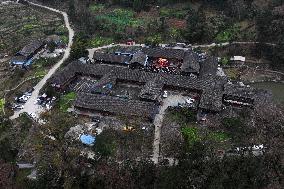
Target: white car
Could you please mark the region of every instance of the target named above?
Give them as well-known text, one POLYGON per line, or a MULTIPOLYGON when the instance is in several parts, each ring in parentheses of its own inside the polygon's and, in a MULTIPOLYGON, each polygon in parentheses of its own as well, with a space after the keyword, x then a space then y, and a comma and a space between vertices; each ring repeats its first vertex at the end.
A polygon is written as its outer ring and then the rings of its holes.
POLYGON ((24 106, 22 105, 17 105, 13 106, 13 109, 24 109, 24 106))
POLYGON ((164 91, 162 96, 163 98, 167 98, 168 96, 168 91, 164 91))
POLYGON ((37 118, 36 114, 34 113, 30 113, 29 115, 32 119, 36 120, 37 118))
POLYGON ((189 98, 187 100, 186 98, 186 103, 191 104, 195 102, 195 99, 189 98))

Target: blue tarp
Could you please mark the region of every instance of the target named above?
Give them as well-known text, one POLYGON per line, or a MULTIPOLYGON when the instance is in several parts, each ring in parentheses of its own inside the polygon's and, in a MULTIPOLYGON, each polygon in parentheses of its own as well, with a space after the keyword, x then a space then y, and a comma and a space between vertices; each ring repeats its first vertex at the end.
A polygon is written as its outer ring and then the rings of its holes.
POLYGON ((24 64, 27 66, 31 65, 32 63, 32 59, 30 59, 24 64))
POLYGON ((105 85, 106 88, 111 89, 112 89, 112 85, 113 84, 109 83, 105 85))
POLYGON ((84 144, 92 146, 95 142, 96 138, 94 136, 90 135, 81 135, 80 138, 81 142, 84 144))

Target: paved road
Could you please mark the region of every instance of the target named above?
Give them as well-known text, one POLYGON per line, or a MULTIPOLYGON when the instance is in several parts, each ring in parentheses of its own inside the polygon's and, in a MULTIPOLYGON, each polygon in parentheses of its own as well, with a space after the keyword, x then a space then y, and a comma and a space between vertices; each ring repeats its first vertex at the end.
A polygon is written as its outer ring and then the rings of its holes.
POLYGON ((17 165, 19 168, 20 169, 30 169, 35 167, 35 164, 31 164, 27 163, 23 164, 24 163, 17 163, 17 165))
MULTIPOLYGON (((214 43, 210 44, 196 45, 192 45, 192 48, 204 48, 220 46, 226 46, 234 44, 250 45, 251 44, 264 44, 269 46, 273 46, 277 45, 273 43, 269 43, 253 42, 226 42, 224 43, 214 43)), ((101 49, 114 47, 116 46, 126 47, 131 45, 121 44, 109 44, 111 45, 107 45, 95 48, 87 49, 89 53, 88 57, 89 57, 90 60, 93 60, 93 56, 94 52, 101 49)), ((144 47, 147 45, 143 44, 136 44, 131 46, 139 46, 144 47)), ((163 47, 167 45, 165 44, 161 44, 159 45, 163 47)), ((178 47, 173 47, 176 48, 180 48, 178 47)), ((187 48, 182 48, 185 49, 187 48)))
POLYGON ((226 46, 234 44, 248 45, 253 44, 264 44, 269 46, 273 46, 277 45, 273 43, 269 43, 253 42, 226 42, 224 43, 214 43, 210 44, 198 45, 194 45, 191 47, 196 48, 202 48, 202 47, 204 48, 209 47, 222 46, 226 46))
POLYGON ((43 111, 41 107, 41 106, 34 104, 34 103, 39 95, 39 92, 46 83, 47 81, 56 71, 69 56, 70 55, 71 47, 73 43, 74 31, 71 27, 69 21, 67 13, 58 10, 45 6, 29 2, 32 5, 39 7, 44 8, 49 10, 63 15, 65 24, 69 32, 69 40, 68 45, 65 51, 63 58, 53 66, 40 82, 33 88, 35 89, 32 94, 32 95, 28 101, 26 103, 24 107, 21 111, 17 112, 12 116, 11 115, 10 119, 14 119, 18 117, 21 113, 25 112, 30 113, 35 113, 38 119, 40 113, 43 111))
POLYGON ((156 116, 154 120, 155 129, 155 133, 153 145, 153 155, 152 159, 155 164, 156 164, 159 162, 160 152, 160 145, 161 129, 165 113, 167 108, 169 107, 173 107, 178 106, 179 103, 184 103, 187 98, 187 97, 180 95, 169 95, 168 97, 163 100, 163 105, 160 107, 159 112, 156 116))
MULTIPOLYGON (((107 45, 99 47, 88 49, 87 49, 89 53, 88 58, 89 56, 89 59, 93 61, 93 56, 94 52, 99 50, 102 49, 109 48, 117 46, 126 47, 131 47, 129 46, 131 45, 122 44, 109 44, 111 45, 107 45)), ((131 46, 135 46, 139 47, 137 46, 145 47, 145 44, 137 44, 133 45, 132 44, 131 46)))

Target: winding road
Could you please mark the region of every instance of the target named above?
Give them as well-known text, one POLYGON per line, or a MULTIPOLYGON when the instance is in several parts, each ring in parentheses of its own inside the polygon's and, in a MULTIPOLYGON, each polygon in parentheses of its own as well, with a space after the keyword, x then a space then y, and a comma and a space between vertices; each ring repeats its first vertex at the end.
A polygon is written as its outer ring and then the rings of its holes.
POLYGON ((180 95, 170 95, 162 101, 162 106, 160 106, 159 112, 155 117, 154 122, 155 130, 154 134, 153 151, 152 161, 156 164, 159 162, 160 154, 160 146, 161 130, 165 114, 168 107, 173 107, 178 106, 179 103, 184 103, 185 101, 188 97, 187 97, 180 95))
POLYGON ((37 7, 44 8, 49 10, 60 14, 63 15, 66 28, 68 29, 69 35, 69 41, 67 47, 63 56, 61 60, 55 64, 43 78, 34 88, 34 90, 31 96, 27 102, 26 103, 23 109, 11 116, 10 119, 13 119, 18 118, 21 113, 26 112, 29 114, 33 112, 36 116, 38 118, 40 114, 43 110, 40 105, 34 104, 34 103, 39 95, 39 93, 42 88, 46 83, 49 78, 51 77, 70 55, 71 47, 73 43, 74 31, 71 27, 67 13, 56 9, 30 2, 29 3, 29 4, 37 7))

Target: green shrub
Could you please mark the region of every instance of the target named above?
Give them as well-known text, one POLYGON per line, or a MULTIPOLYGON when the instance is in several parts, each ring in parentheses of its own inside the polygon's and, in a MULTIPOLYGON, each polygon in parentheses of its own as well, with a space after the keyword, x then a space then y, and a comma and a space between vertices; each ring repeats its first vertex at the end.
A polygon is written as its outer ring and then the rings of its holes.
POLYGON ((169 118, 173 121, 174 121, 181 125, 186 125, 190 123, 196 122, 196 113, 191 110, 188 108, 180 108, 176 110, 170 110, 169 118))
POLYGON ((160 9, 160 13, 159 13, 161 17, 168 17, 173 18, 184 19, 188 12, 187 10, 179 10, 168 8, 163 7, 163 8, 160 9))
POLYGON ((68 37, 64 35, 61 35, 60 38, 64 44, 68 44, 68 37))
POLYGON ((94 150, 101 155, 105 157, 111 156, 115 153, 116 149, 116 144, 114 138, 114 136, 111 130, 106 130, 96 137, 96 141, 94 146, 94 150))
POLYGON ((99 4, 93 3, 95 4, 90 5, 89 9, 93 12, 96 12, 94 13, 99 12, 100 12, 105 8, 104 5, 100 4, 99 4))
POLYGON ((229 139, 229 137, 226 133, 222 132, 210 132, 209 135, 209 139, 210 139, 217 142, 223 142, 229 139))
POLYGON ((98 47, 105 45, 107 45, 112 43, 115 41, 111 38, 104 37, 98 36, 96 37, 91 39, 90 41, 90 45, 89 45, 91 48, 98 47))
POLYGON ((1 98, 3 99, 0 99, 0 111, 4 111, 3 110, 5 106, 5 99, 1 98))
POLYGON ((41 25, 31 24, 27 24, 23 26, 21 30, 30 30, 38 27, 41 25))
POLYGON ((240 32, 240 27, 236 25, 233 26, 228 28, 223 31, 219 32, 215 38, 215 41, 219 43, 224 42, 229 42, 236 39, 240 32))
POLYGON ((76 98, 76 94, 75 92, 71 92, 69 93, 68 93, 62 96, 61 97, 59 101, 59 106, 61 111, 66 112, 67 112, 67 110, 71 105, 71 104, 76 98))
POLYGON ((198 129, 194 127, 182 127, 181 131, 183 135, 183 136, 187 142, 189 146, 191 146, 196 142, 201 140, 201 138, 198 132, 198 129))
POLYGON ((228 57, 225 57, 221 58, 221 64, 224 66, 228 65, 229 63, 230 62, 228 57))
POLYGON ((67 33, 68 33, 68 32, 67 28, 63 25, 61 25, 57 27, 55 31, 55 34, 59 35, 63 35, 67 33))
POLYGON ((157 35, 150 36, 145 39, 145 44, 153 46, 157 46, 164 41, 162 41, 162 36, 159 34, 155 34, 157 35))
POLYGON ((100 23, 101 21, 101 26, 103 30, 108 31, 111 29, 109 28, 114 28, 114 31, 115 33, 124 32, 125 28, 128 27, 134 27, 142 26, 144 23, 142 19, 137 19, 134 17, 134 13, 132 10, 122 9, 114 9, 112 12, 96 16, 96 18, 100 23))

